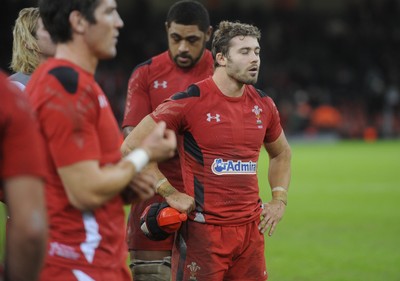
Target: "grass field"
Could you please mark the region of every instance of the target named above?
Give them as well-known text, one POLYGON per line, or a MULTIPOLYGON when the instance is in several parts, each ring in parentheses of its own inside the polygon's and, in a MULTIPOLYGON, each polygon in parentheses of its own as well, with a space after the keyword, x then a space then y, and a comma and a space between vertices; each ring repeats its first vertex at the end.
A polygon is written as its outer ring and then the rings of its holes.
MULTIPOLYGON (((272 238, 267 238, 266 253, 270 281, 400 281, 400 142, 381 142, 375 143, 345 142, 338 144, 293 144, 292 182, 289 194, 289 201, 285 216, 272 238)), ((260 189, 267 184, 265 177, 260 177, 260 189)), ((265 166, 260 169, 266 170, 265 166)))
MULTIPOLYGON (((272 237, 266 239, 266 255, 270 281, 400 281, 400 141, 371 143, 355 142, 342 142, 334 144, 292 144, 293 155, 292 180, 289 196, 289 202, 285 216, 272 237)), ((260 161, 260 187, 263 199, 268 200, 270 192, 267 188, 266 173, 267 166, 260 161)), ((267 157, 263 151, 262 158, 267 157)))

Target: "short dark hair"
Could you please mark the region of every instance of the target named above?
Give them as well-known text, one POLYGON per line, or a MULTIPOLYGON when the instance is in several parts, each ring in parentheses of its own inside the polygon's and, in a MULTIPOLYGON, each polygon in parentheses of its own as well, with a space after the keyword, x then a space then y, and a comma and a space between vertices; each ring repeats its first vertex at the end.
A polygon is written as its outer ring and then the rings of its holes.
POLYGON ((170 8, 168 12, 166 21, 169 28, 172 22, 179 24, 188 25, 197 25, 201 31, 206 33, 210 26, 210 21, 209 14, 206 8, 200 3, 196 1, 186 0, 182 0, 184 1, 179 1, 173 4, 170 8))
POLYGON ((39 9, 42 20, 44 25, 46 29, 49 33, 54 43, 64 43, 70 41, 72 38, 72 31, 69 20, 69 16, 72 11, 78 11, 91 23, 97 23, 94 16, 94 12, 102 0, 39 0, 39 9))
POLYGON ((214 60, 214 68, 219 66, 216 59, 216 54, 221 53, 225 56, 227 56, 229 52, 230 42, 234 37, 239 36, 248 36, 257 38, 259 40, 261 37, 261 33, 259 29, 254 25, 246 24, 238 22, 223 21, 220 22, 217 30, 215 31, 214 36, 212 43, 211 49, 214 60))

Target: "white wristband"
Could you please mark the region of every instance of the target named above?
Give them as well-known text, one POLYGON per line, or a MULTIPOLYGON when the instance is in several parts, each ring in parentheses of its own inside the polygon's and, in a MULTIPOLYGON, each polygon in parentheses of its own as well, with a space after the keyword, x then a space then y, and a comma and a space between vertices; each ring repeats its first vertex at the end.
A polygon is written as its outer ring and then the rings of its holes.
POLYGON ((149 156, 145 150, 141 148, 136 148, 138 149, 135 149, 127 155, 124 159, 132 163, 135 167, 136 168, 136 172, 140 172, 141 171, 143 167, 147 165, 149 161, 149 156))
POLYGON ((288 191, 284 188, 280 186, 279 186, 272 188, 271 192, 272 190, 272 192, 279 191, 286 192, 288 191))

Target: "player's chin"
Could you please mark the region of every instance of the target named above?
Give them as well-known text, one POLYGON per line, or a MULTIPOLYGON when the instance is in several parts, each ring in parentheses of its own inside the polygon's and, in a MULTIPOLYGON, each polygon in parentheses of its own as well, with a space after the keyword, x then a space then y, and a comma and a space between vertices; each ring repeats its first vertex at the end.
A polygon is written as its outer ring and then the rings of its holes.
POLYGON ((249 75, 251 76, 247 78, 249 79, 246 79, 246 84, 255 84, 257 82, 258 78, 258 74, 253 74, 255 75, 249 75))
POLYGON ((110 48, 109 50, 102 52, 99 54, 98 53, 98 58, 102 60, 112 59, 112 58, 116 57, 117 53, 117 51, 115 47, 114 48, 110 48))
POLYGON ((191 68, 193 66, 193 62, 192 60, 188 60, 184 62, 183 62, 179 60, 175 60, 176 64, 181 68, 191 68))
POLYGON ((240 81, 242 83, 248 85, 253 85, 257 83, 257 78, 247 78, 249 79, 244 79, 240 81))

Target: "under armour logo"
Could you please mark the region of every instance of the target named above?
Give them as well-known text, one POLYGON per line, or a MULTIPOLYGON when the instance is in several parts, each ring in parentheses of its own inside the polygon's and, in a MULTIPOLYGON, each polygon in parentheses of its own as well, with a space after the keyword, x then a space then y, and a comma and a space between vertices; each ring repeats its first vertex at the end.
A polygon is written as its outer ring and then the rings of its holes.
POLYGON ((154 80, 154 88, 156 88, 156 89, 161 86, 161 87, 166 88, 167 88, 167 81, 163 81, 161 84, 157 79, 155 82, 154 80))
POLYGON ((210 122, 211 122, 211 121, 213 118, 216 122, 220 122, 220 114, 216 114, 215 116, 212 116, 211 113, 207 113, 207 121, 210 122))
POLYGON ((101 95, 97 97, 99 98, 98 99, 100 107, 103 108, 108 106, 108 103, 106 97, 102 95, 101 95))

